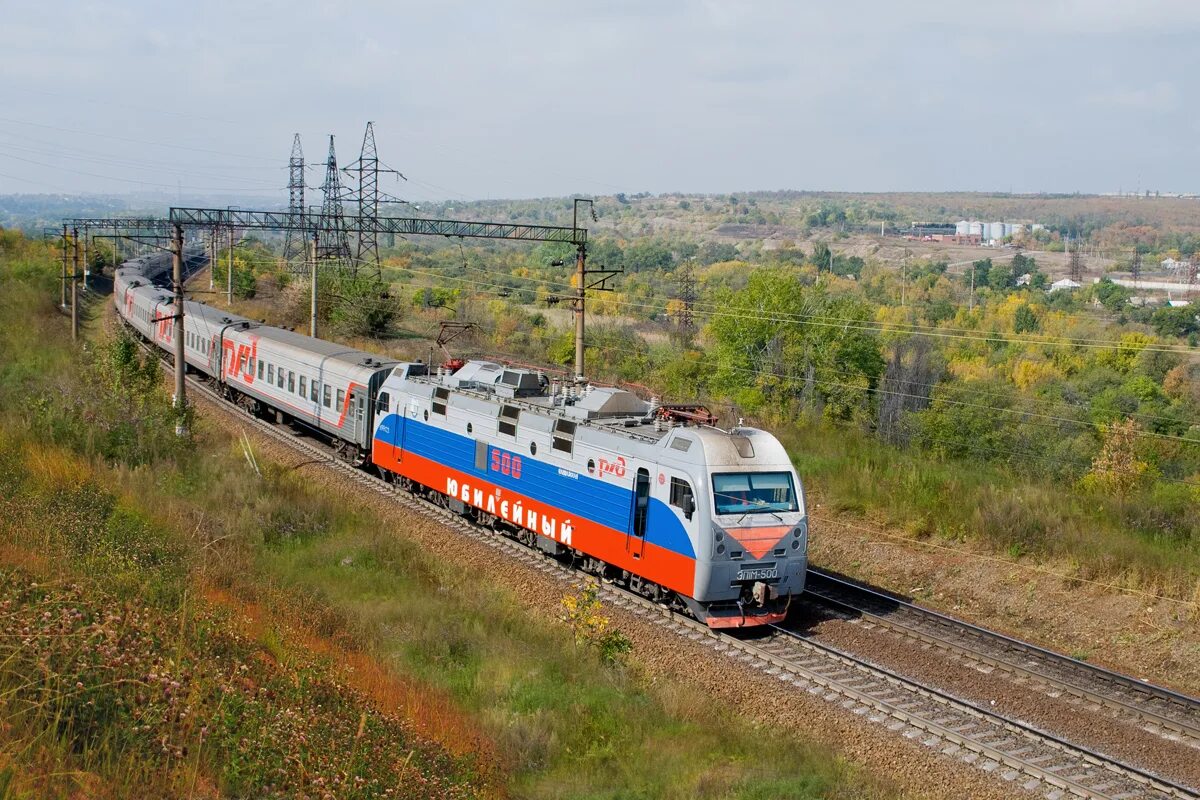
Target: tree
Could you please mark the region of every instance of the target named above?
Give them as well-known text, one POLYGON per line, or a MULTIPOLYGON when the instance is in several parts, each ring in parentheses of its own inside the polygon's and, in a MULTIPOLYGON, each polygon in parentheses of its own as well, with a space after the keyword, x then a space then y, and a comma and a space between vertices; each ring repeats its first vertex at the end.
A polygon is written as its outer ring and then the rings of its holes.
POLYGON ((1106 309, 1114 313, 1120 312, 1127 304, 1129 299, 1132 295, 1132 291, 1125 287, 1116 284, 1106 277, 1094 285, 1094 295, 1106 309))
POLYGON ((766 404, 781 412, 798 402, 823 411, 832 418, 845 419, 868 410, 884 365, 880 342, 872 330, 852 323, 872 320, 869 306, 853 297, 831 297, 818 287, 807 287, 798 280, 800 272, 791 268, 759 269, 751 273, 743 290, 722 293, 718 302, 726 306, 749 309, 745 314, 715 316, 708 329, 713 345, 713 386, 750 408, 766 404), (825 324, 828 319, 846 320, 848 326, 825 324))
POLYGON ((976 287, 984 286, 989 284, 989 275, 993 265, 991 258, 987 258, 973 262, 971 270, 964 277, 968 284, 973 280, 976 287))
POLYGON ((1137 446, 1139 442, 1139 429, 1136 421, 1131 418, 1121 422, 1115 422, 1101 427, 1102 445, 1101 451, 1094 459, 1090 470, 1080 483, 1087 489, 1116 495, 1123 498, 1145 484, 1153 475, 1151 465, 1139 457, 1137 446))
POLYGON ((1014 332, 1020 334, 1038 331, 1039 323, 1037 316, 1033 310, 1029 305, 1023 304, 1016 309, 1014 317, 1014 332))
POLYGON ((1167 307, 1156 310, 1151 317, 1151 324, 1156 332, 1162 337, 1184 337, 1193 334, 1200 333, 1200 321, 1197 317, 1197 310, 1189 305, 1182 307, 1167 307))
MULTIPOLYGON (((1015 287, 1015 279, 1014 272, 1010 267, 1002 266, 992 266, 988 272, 987 283, 994 290, 998 292, 1004 292, 1015 287)), ((976 275, 976 285, 979 285, 979 277, 976 275)))

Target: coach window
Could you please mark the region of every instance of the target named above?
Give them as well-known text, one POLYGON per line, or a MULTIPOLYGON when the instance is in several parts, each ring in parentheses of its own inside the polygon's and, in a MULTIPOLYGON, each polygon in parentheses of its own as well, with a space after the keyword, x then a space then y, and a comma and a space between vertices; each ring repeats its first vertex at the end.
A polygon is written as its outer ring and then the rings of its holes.
POLYGON ((285 382, 285 371, 281 366, 277 371, 277 387, 281 389, 284 388, 285 382))
POLYGON ((693 492, 690 484, 680 478, 672 477, 670 484, 670 504, 680 509, 687 519, 691 520, 695 507, 695 502, 693 492))
POLYGON ((337 389, 336 402, 336 409, 342 409, 345 403, 345 391, 339 388, 337 389))
POLYGON ((295 373, 289 369, 287 380, 287 388, 290 393, 295 393, 295 373))
POLYGON ((273 364, 268 364, 267 369, 267 384, 273 384, 275 379, 275 368, 273 364))
POLYGON ((260 380, 264 378, 264 362, 258 359, 257 368, 257 378, 260 380))
POLYGON ((307 398, 308 394, 307 387, 307 377, 302 375, 299 378, 299 393, 302 398, 307 398))
POLYGON ((322 386, 323 392, 323 405, 327 408, 331 408, 331 387, 327 384, 322 386))
POLYGON ((310 400, 314 403, 319 403, 319 381, 312 379, 310 384, 311 388, 310 400))

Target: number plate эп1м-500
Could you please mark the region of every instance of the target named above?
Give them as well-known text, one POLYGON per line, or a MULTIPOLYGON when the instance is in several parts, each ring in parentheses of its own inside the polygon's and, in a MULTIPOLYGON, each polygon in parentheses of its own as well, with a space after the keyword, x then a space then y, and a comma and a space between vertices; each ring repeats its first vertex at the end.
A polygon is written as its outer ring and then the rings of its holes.
POLYGON ((751 568, 738 570, 735 580, 740 581, 777 579, 779 575, 777 568, 751 568))

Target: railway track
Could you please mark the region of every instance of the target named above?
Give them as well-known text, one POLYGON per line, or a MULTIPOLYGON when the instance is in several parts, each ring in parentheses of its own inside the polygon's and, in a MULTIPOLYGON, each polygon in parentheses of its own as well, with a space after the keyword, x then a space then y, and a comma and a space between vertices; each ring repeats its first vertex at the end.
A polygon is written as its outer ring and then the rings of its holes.
POLYGON ((1116 719, 1168 739, 1200 749, 1200 700, 1165 689, 951 617, 818 569, 809 568, 806 592, 817 602, 849 614, 864 625, 886 629, 947 654, 968 667, 986 674, 1002 673, 1028 688, 1096 711, 1102 710, 1116 719))
MULTIPOLYGON (((617 586, 601 583, 600 594, 613 605, 773 677, 797 691, 806 691, 890 730, 1051 800, 1072 796, 1110 800, 1200 800, 1200 791, 1170 782, 1148 772, 1062 740, 1056 736, 918 684, 834 648, 808 640, 787 628, 776 626, 769 638, 757 640, 719 632, 617 586)), ((567 586, 580 586, 594 580, 540 551, 476 526, 442 506, 400 491, 396 487, 337 458, 330 449, 287 428, 253 418, 232 407, 206 384, 189 376, 189 386, 243 424, 412 511, 438 521, 461 534, 506 554, 567 586)))

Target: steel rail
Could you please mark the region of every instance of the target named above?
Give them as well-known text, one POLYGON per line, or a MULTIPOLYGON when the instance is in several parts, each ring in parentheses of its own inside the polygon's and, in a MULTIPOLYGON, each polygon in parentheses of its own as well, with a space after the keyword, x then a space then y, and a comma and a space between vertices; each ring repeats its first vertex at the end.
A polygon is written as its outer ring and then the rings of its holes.
POLYGON ((1092 703, 1105 708, 1124 721, 1132 719, 1145 721, 1148 731, 1200 748, 1200 700, 1117 672, 1076 660, 1034 644, 981 627, 810 566, 805 592, 820 603, 848 610, 875 624, 929 645, 1016 676, 1023 676, 1070 695, 1072 700, 1092 703), (895 618, 896 611, 911 618, 907 621, 895 618), (937 634, 921 628, 921 624, 937 629, 937 634), (1148 707, 1147 702, 1158 704, 1159 708, 1148 707), (1056 669, 1067 676, 1052 674, 1056 669))
POLYGON ((251 416, 229 405, 207 382, 188 375, 192 388, 223 410, 273 440, 292 449, 411 510, 504 553, 570 586, 598 585, 601 594, 614 605, 663 626, 689 640, 736 657, 753 668, 869 717, 874 722, 886 722, 912 739, 925 733, 922 743, 990 772, 1008 766, 999 776, 1011 782, 1025 776, 1022 786, 1028 790, 1043 788, 1052 799, 1068 793, 1100 800, 1200 800, 1200 792, 1066 741, 1028 725, 920 685, 857 658, 786 631, 770 642, 758 643, 718 631, 623 588, 593 579, 539 551, 472 523, 444 507, 402 492, 394 485, 349 464, 327 448, 288 429, 251 416), (1027 743, 1024 747, 999 746, 1015 735, 1027 743), (884 694, 865 687, 874 681, 884 694), (952 725, 956 716, 970 721, 952 725))

